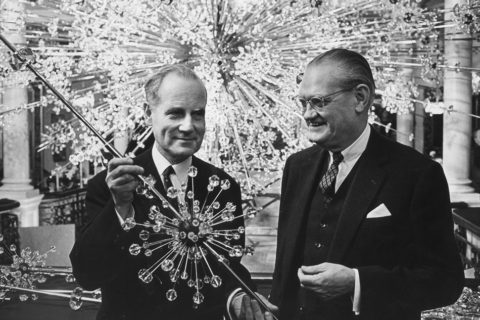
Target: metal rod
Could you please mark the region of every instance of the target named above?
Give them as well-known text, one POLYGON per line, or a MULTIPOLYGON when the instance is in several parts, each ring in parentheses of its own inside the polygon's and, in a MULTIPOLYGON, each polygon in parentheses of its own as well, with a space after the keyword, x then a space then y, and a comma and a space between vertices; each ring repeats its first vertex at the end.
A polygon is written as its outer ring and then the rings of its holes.
POLYGON ((26 61, 18 52, 14 46, 0 33, 0 39, 13 53, 16 58, 23 62, 25 62, 25 66, 31 71, 52 91, 64 104, 83 124, 88 127, 91 131, 102 143, 109 151, 117 157, 122 157, 122 154, 112 146, 111 146, 105 138, 84 118, 82 114, 77 111, 63 95, 54 88, 42 75, 32 66, 30 61, 26 61))
MULTIPOLYGON (((4 285, 0 285, 0 288, 5 288, 7 289, 20 291, 32 293, 37 293, 47 295, 60 297, 65 298, 71 298, 71 295, 70 295, 59 293, 48 291, 39 290, 23 288, 12 286, 4 285)), ((90 302, 101 303, 101 300, 99 299, 90 298, 86 297, 80 297, 81 300, 90 302)))
POLYGON ((257 301, 266 311, 270 312, 273 318, 273 319, 278 320, 278 319, 273 312, 263 301, 253 290, 249 288, 247 284, 237 275, 225 261, 226 259, 220 255, 206 243, 203 244, 214 254, 217 259, 225 268, 227 270, 233 275, 241 286, 249 296, 257 301))
MULTIPOLYGON (((0 39, 13 53, 16 58, 23 62, 25 62, 25 66, 35 74, 64 104, 85 126, 89 129, 114 156, 121 159, 124 156, 117 150, 97 131, 93 125, 89 123, 87 119, 73 107, 69 101, 48 82, 31 64, 30 61, 26 61, 18 52, 16 48, 0 33, 0 39)), ((148 183, 146 177, 139 175, 138 178, 147 185, 150 189, 158 198, 164 202, 168 203, 168 205, 171 210, 178 218, 183 218, 174 207, 154 188, 153 184, 148 183)))

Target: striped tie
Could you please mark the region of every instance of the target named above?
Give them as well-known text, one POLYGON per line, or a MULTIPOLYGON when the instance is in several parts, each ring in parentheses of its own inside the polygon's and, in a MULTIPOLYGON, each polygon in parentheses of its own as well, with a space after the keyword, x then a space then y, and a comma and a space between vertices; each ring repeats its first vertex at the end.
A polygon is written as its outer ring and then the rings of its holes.
MULTIPOLYGON (((171 175, 175 175, 175 172, 172 166, 168 166, 162 173, 163 179, 164 188, 167 194, 168 194, 168 192, 169 188, 173 188, 173 185, 171 179, 171 175)), ((178 208, 178 202, 177 198, 171 198, 167 197, 168 200, 169 198, 169 202, 176 208, 178 208)))
POLYGON ((334 194, 334 189, 336 177, 338 173, 338 168, 339 164, 343 161, 343 155, 339 152, 333 152, 333 161, 331 165, 323 176, 319 184, 319 188, 325 197, 327 202, 331 201, 334 194))

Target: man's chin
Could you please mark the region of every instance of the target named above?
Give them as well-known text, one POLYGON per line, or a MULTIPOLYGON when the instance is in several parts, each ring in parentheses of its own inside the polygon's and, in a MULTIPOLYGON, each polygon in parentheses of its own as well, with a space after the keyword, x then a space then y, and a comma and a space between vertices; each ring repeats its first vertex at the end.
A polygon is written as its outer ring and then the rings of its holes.
POLYGON ((171 150, 171 151, 173 155, 177 158, 184 158, 184 159, 190 156, 191 156, 197 152, 199 148, 196 145, 195 147, 189 146, 178 146, 171 150))
POLYGON ((320 144, 321 144, 327 140, 327 136, 325 133, 315 132, 309 132, 307 135, 308 140, 313 143, 320 144))

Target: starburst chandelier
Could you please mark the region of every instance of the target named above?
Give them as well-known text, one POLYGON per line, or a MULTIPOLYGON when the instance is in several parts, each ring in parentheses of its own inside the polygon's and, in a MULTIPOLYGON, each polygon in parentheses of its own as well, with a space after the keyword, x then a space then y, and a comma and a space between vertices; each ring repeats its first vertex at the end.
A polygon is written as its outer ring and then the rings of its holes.
MULTIPOLYGON (((286 156, 309 144, 301 138, 302 123, 300 110, 294 101, 297 79, 308 61, 316 55, 334 47, 344 47, 359 51, 365 55, 373 67, 379 94, 382 98, 382 106, 392 112, 406 113, 413 109, 419 79, 440 85, 445 65, 439 40, 442 30, 449 27, 476 33, 478 20, 467 18, 476 7, 474 3, 449 9, 455 13, 453 21, 442 21, 440 13, 421 8, 415 1, 397 0, 351 1, 339 6, 329 2, 308 1, 266 0, 251 2, 220 0, 149 1, 145 0, 49 0, 19 1, 27 9, 23 19, 27 27, 27 42, 38 56, 37 65, 48 80, 107 138, 120 134, 132 137, 141 145, 148 133, 135 134, 136 130, 145 127, 143 83, 156 69, 168 63, 183 63, 192 67, 205 83, 208 91, 207 132, 200 156, 230 172, 241 184, 245 197, 249 199, 277 180, 286 156), (406 69, 415 71, 408 80, 403 74, 406 69)), ((56 124, 45 132, 41 150, 50 147, 58 150, 69 144, 75 152, 69 159, 74 164, 87 160, 103 164, 102 146, 79 122, 74 120, 56 124)), ((55 105, 58 112, 62 106, 55 97, 47 93, 39 102, 19 108, 55 105)), ((9 84, 9 66, 4 65, 4 86, 9 84)))

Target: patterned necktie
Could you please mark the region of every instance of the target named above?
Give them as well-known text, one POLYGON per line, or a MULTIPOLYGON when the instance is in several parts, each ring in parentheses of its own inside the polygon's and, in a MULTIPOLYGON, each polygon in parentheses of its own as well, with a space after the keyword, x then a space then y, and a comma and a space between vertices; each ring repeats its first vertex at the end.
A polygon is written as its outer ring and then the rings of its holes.
POLYGON ((343 155, 339 152, 333 152, 333 161, 331 165, 323 176, 319 184, 319 188, 326 198, 327 202, 330 201, 333 196, 336 177, 338 173, 338 168, 339 164, 343 161, 343 155))
POLYGON ((178 207, 178 201, 176 197, 174 198, 172 198, 168 197, 169 192, 169 188, 173 187, 173 185, 170 176, 173 174, 175 174, 175 172, 172 166, 170 165, 163 171, 162 175, 163 179, 163 183, 167 196, 167 198, 171 204, 173 204, 177 209, 178 207))

